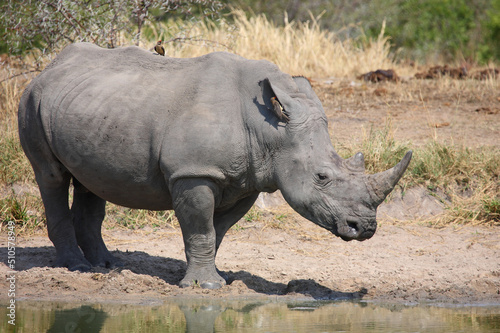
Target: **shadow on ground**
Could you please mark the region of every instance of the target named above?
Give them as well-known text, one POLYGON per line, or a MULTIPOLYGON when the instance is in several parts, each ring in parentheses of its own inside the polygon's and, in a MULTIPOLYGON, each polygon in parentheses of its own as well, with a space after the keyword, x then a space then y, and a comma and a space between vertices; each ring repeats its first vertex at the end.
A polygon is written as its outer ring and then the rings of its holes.
MULTIPOLYGON (((224 273, 227 277, 229 287, 236 281, 241 281, 247 288, 260 294, 271 295, 295 295, 299 294, 319 300, 334 300, 345 299, 352 300, 361 299, 367 293, 366 289, 348 293, 330 289, 311 279, 291 280, 288 284, 270 281, 246 271, 241 270, 236 272, 230 271, 224 273)), ((106 274, 126 269, 136 274, 147 275, 158 278, 173 286, 177 286, 180 281, 184 276, 186 271, 186 263, 181 260, 165 257, 154 256, 142 251, 116 251, 111 252, 123 262, 124 266, 118 269, 113 269, 98 267, 93 268, 91 272, 106 274)), ((16 271, 25 271, 37 267, 54 267, 56 253, 54 248, 50 246, 40 247, 21 247, 17 248, 18 259, 16 265, 16 271)), ((7 258, 7 248, 0 246, 0 256, 7 258)))

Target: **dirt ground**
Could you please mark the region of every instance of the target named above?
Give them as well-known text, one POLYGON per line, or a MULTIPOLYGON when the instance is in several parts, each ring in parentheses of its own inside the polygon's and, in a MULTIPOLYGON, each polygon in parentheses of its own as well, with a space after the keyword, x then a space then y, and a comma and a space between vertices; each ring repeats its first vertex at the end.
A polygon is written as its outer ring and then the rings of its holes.
MULTIPOLYGON (((278 195, 266 195, 258 201, 264 219, 267 210, 282 209, 288 215, 286 228, 256 220, 242 220, 226 236, 218 254, 217 266, 229 276, 229 284, 220 290, 203 290, 196 287, 181 290, 177 286, 186 268, 180 229, 173 228, 132 230, 103 229, 104 237, 109 249, 126 264, 121 270, 98 268, 89 273, 71 272, 63 268, 54 268, 55 251, 45 234, 18 238, 16 246, 16 299, 98 302, 114 301, 139 303, 181 296, 198 296, 220 298, 249 298, 254 297, 336 299, 362 299, 379 301, 416 302, 500 303, 500 227, 454 226, 436 229, 414 221, 442 212, 443 205, 422 188, 414 188, 403 197, 399 193, 378 209, 379 228, 373 238, 364 242, 344 242, 289 210, 278 195)), ((396 140, 410 141, 417 146, 432 140, 451 142, 472 147, 485 146, 498 147, 500 139, 500 92, 481 93, 481 88, 473 88, 468 92, 452 86, 462 83, 449 82, 450 92, 432 82, 421 84, 413 82, 403 83, 366 84, 359 81, 328 79, 314 82, 315 90, 325 106, 335 144, 341 144, 361 140, 371 128, 382 128, 390 119, 396 140)), ((0 276, 10 276, 6 263, 7 253, 7 238, 5 234, 0 241, 0 276)), ((8 287, 7 279, 0 279, 0 300, 6 300, 8 287)))
POLYGON ((407 79, 397 83, 386 82, 377 84, 362 82, 358 80, 334 79, 313 81, 313 86, 323 105, 328 118, 334 145, 347 145, 354 142, 361 142, 371 131, 390 126, 390 134, 399 142, 409 142, 413 145, 423 145, 431 141, 476 148, 481 146, 492 147, 500 147, 500 87, 499 80, 484 82, 473 80, 457 80, 444 78, 437 80, 423 80, 407 79))
MULTIPOLYGON (((16 274, 17 286, 16 295, 17 299, 31 299, 94 302, 118 301, 129 302, 146 302, 176 296, 199 296, 219 298, 252 297, 334 299, 364 299, 395 302, 416 302, 429 301, 471 303, 500 303, 500 229, 473 227, 435 229, 416 225, 382 224, 374 237, 370 241, 346 243, 307 221, 297 221, 291 231, 263 228, 261 224, 243 225, 241 230, 231 232, 223 242, 217 260, 217 266, 229 276, 230 284, 217 291, 196 288, 180 289, 177 284, 183 276, 186 267, 181 236, 179 230, 143 231, 105 231, 105 240, 114 254, 126 263, 122 270, 97 269, 90 273, 71 272, 63 268, 52 268, 55 251, 47 237, 39 236, 18 239, 16 274)), ((1 264, 0 274, 8 275, 7 266, 1 264)), ((1 290, 8 290, 3 278, 0 283, 1 290)), ((5 244, 1 242, 0 247, 5 258, 5 244)))

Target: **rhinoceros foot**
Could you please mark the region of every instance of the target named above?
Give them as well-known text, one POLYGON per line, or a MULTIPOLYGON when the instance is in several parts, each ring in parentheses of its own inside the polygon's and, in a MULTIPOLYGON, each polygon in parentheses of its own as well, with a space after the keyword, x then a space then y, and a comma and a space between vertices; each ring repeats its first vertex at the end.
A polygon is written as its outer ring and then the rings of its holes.
POLYGON ((56 266, 61 267, 66 267, 71 271, 75 271, 86 272, 90 271, 90 270, 92 266, 89 261, 85 259, 82 255, 76 256, 64 255, 66 256, 58 256, 58 258, 56 262, 56 266))
POLYGON ((107 254, 101 257, 93 258, 94 259, 89 259, 89 261, 92 265, 93 266, 107 268, 114 268, 123 267, 124 263, 120 260, 113 256, 108 252, 107 254))
POLYGON ((90 263, 93 266, 99 267, 110 268, 122 267, 124 266, 123 262, 119 259, 113 256, 107 249, 103 242, 98 246, 94 247, 90 249, 88 248, 83 248, 83 250, 85 257, 90 263))
POLYGON ((216 269, 202 269, 194 270, 196 269, 189 270, 179 284, 180 287, 183 288, 191 287, 197 285, 204 289, 219 289, 226 285, 226 280, 218 273, 216 269))

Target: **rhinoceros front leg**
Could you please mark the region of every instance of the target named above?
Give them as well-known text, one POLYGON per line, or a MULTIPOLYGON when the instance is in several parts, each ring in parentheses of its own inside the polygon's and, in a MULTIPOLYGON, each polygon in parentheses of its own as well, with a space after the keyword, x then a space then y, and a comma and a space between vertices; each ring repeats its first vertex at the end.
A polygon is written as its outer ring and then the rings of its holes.
POLYGON ((182 179, 176 180, 172 190, 173 203, 175 212, 180 224, 184 240, 187 263, 187 269, 186 274, 179 284, 182 288, 191 286, 198 283, 202 288, 213 289, 217 289, 226 284, 225 280, 218 273, 215 265, 216 243, 216 234, 213 221, 216 187, 211 181, 204 179, 194 179, 182 179))

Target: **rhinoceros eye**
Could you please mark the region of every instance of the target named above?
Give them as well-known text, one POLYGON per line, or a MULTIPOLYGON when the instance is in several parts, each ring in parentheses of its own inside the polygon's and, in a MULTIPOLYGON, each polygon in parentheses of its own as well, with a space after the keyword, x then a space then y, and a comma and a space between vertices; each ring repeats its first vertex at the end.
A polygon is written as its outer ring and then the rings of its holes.
POLYGON ((328 179, 328 175, 321 173, 320 172, 317 176, 319 180, 324 181, 328 179))
POLYGON ((323 186, 321 187, 327 186, 331 183, 331 179, 329 175, 325 173, 318 173, 316 176, 316 181, 318 185, 323 186))
POLYGON ((318 186, 323 187, 327 186, 331 183, 333 179, 335 179, 334 174, 333 176, 332 171, 327 168, 322 169, 324 170, 317 170, 314 176, 314 181, 318 186))

